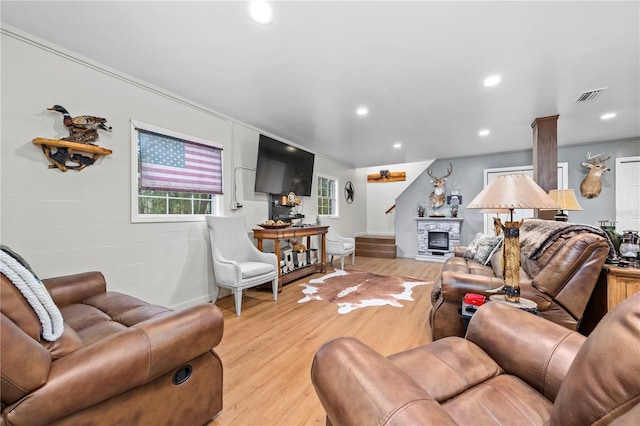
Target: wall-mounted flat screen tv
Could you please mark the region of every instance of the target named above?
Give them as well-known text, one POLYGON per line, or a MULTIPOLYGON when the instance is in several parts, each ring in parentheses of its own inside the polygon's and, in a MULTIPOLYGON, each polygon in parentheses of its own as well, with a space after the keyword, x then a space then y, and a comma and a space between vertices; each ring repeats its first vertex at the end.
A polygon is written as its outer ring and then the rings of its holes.
POLYGON ((285 194, 292 192, 300 196, 310 196, 313 178, 314 154, 273 139, 264 135, 260 135, 259 142, 256 171, 255 191, 273 194, 285 194))

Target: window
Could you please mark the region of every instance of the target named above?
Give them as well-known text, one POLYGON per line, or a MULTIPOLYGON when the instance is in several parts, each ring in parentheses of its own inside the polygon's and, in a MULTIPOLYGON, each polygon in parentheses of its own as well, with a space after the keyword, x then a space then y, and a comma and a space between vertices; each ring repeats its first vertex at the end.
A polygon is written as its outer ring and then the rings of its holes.
POLYGON ((337 182, 335 179, 318 176, 318 215, 328 215, 335 216, 338 214, 337 193, 336 189, 337 187, 337 182))
POLYGON ((215 213, 219 198, 222 194, 222 148, 211 142, 142 123, 132 121, 132 158, 137 159, 132 166, 132 222, 186 221, 201 220, 202 215, 215 213))

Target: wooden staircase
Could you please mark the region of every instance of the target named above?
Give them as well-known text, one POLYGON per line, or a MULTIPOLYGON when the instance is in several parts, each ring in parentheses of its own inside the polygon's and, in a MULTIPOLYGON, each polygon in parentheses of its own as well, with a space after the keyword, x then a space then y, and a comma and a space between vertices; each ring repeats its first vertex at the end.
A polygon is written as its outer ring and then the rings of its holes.
POLYGON ((395 236, 362 235, 363 236, 356 236, 355 240, 356 248, 356 256, 360 256, 378 258, 386 258, 393 259, 397 257, 396 253, 395 236))

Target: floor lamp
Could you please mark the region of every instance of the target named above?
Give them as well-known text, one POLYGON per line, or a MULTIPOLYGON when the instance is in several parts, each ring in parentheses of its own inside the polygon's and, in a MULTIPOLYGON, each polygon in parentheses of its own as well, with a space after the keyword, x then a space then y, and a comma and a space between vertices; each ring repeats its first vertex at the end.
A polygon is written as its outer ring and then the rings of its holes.
POLYGON ((510 220, 501 226, 505 235, 504 242, 504 255, 503 262, 505 287, 504 285, 505 299, 508 302, 518 303, 520 299, 520 288, 519 284, 520 262, 519 229, 523 222, 513 222, 513 209, 546 209, 559 210, 560 206, 538 185, 528 176, 524 174, 511 174, 509 175, 501 175, 492 180, 470 203, 466 208, 479 209, 508 209, 510 213, 510 220))

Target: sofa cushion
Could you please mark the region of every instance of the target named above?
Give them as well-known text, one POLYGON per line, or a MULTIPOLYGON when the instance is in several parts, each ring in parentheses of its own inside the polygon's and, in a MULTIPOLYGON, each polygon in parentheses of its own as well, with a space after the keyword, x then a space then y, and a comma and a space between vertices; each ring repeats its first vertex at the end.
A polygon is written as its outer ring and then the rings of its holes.
POLYGON ((473 260, 484 265, 487 265, 491 259, 492 256, 502 243, 503 239, 503 235, 497 236, 492 236, 484 235, 480 240, 476 251, 474 255, 473 260))

